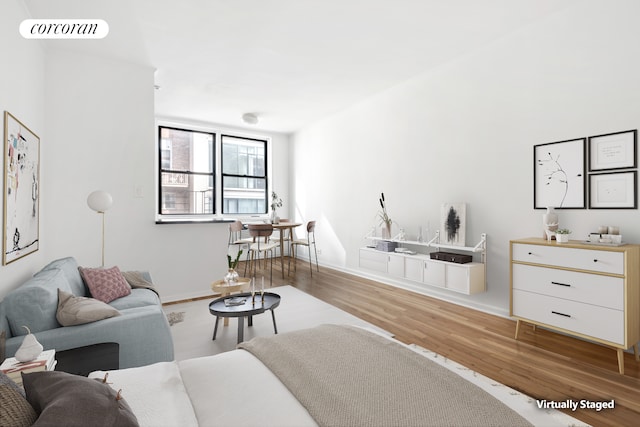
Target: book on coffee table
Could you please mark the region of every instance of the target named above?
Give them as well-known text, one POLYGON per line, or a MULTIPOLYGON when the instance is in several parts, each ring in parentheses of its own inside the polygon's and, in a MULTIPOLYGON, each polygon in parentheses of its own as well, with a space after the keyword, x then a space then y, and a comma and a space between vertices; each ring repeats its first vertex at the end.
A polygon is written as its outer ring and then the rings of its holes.
POLYGON ((231 297, 233 298, 228 298, 224 300, 225 306, 230 306, 243 305, 246 301, 246 297, 231 297))

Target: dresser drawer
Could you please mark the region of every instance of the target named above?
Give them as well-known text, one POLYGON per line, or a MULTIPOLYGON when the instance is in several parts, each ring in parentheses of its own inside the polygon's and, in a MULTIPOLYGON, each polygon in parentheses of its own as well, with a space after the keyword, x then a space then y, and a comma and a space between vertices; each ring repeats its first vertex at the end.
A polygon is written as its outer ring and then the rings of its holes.
POLYGON ((520 264, 513 264, 512 288, 565 299, 620 310, 624 309, 624 278, 563 270, 520 264))
POLYGON ((622 311, 557 298, 521 290, 513 289, 513 315, 522 319, 534 321, 555 327, 618 344, 625 345, 624 315, 622 311))
POLYGON ((573 269, 578 269, 604 273, 617 274, 621 275, 624 274, 624 252, 582 249, 558 246, 549 246, 518 243, 512 243, 512 260, 514 261, 556 266, 573 269))

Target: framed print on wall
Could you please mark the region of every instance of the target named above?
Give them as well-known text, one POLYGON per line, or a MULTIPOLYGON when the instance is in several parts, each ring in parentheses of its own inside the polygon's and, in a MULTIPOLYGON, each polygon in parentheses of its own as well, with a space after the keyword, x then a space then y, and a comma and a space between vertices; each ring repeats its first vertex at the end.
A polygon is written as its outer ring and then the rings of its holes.
POLYGON ((585 157, 586 138, 542 144, 534 146, 534 209, 545 209, 550 206, 559 209, 584 209, 586 196, 585 157))
POLYGON ((589 137, 588 141, 589 151, 589 171, 596 171, 611 170, 637 167, 636 153, 637 149, 637 130, 631 130, 629 131, 619 132, 589 137))
POLYGON ((4 228, 3 251, 3 264, 7 264, 38 250, 39 246, 39 190, 40 142, 39 137, 12 115, 5 111, 4 143, 4 228))
POLYGON ((590 209, 637 209, 637 171, 630 171, 628 172, 622 172, 595 174, 589 174, 590 187, 589 206, 590 209))
POLYGON ((441 205, 440 238, 439 243, 457 246, 466 246, 466 203, 446 203, 441 205))

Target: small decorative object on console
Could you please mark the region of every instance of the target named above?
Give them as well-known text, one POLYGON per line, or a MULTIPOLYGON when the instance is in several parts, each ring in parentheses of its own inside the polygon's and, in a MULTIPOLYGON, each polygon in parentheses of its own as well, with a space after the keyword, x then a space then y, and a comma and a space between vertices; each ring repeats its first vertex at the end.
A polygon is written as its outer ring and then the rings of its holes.
POLYGON ((376 249, 380 251, 389 252, 394 252, 397 247, 397 242, 393 241, 380 240, 376 242, 376 249))
POLYGON ((569 236, 572 232, 568 229, 558 229, 556 232, 556 239, 557 243, 567 243, 569 240, 569 236))
POLYGON ((545 214, 543 214, 542 218, 544 234, 543 233, 543 238, 550 240, 555 236, 555 232, 558 228, 559 223, 558 220, 558 216, 554 208, 549 206, 545 214))
POLYGON ((430 258, 437 260, 462 264, 468 263, 472 262, 472 256, 470 255, 454 253, 441 251, 440 251, 430 253, 430 258))
POLYGON ((383 238, 391 238, 391 229, 392 221, 387 212, 386 208, 386 204, 385 200, 384 193, 381 193, 381 197, 380 197, 379 201, 382 211, 378 214, 381 220, 380 225, 384 225, 384 228, 382 230, 383 238))

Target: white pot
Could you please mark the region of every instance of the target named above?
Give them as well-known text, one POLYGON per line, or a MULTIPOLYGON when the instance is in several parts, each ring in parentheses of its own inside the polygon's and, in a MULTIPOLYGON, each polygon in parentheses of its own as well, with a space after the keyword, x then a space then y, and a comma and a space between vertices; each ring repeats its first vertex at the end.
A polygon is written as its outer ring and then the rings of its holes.
POLYGON ((557 243, 567 243, 569 240, 569 234, 556 234, 556 239, 557 243))

